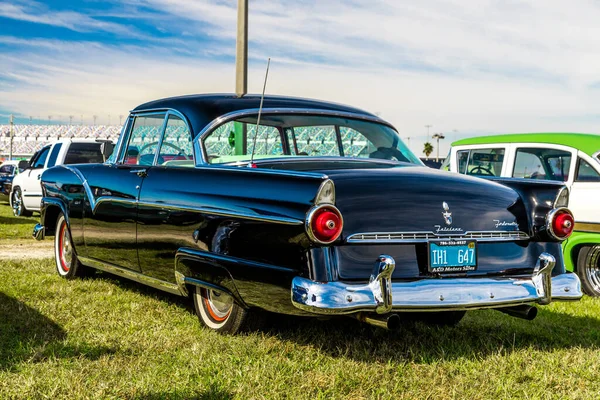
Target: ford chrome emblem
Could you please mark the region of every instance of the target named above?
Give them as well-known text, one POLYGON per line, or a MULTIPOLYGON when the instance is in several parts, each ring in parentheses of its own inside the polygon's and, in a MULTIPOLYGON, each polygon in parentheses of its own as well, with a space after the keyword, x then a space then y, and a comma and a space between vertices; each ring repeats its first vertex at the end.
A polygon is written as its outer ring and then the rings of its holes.
POLYGON ((449 207, 448 203, 444 202, 443 203, 443 207, 444 211, 442 212, 446 225, 451 225, 452 223, 452 214, 453 213, 449 212, 449 207))

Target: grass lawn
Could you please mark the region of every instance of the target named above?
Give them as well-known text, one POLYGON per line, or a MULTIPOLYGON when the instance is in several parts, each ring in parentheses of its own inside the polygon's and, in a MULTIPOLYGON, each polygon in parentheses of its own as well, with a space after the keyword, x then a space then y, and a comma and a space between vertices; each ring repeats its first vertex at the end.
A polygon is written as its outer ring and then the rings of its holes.
POLYGON ((0 240, 7 239, 16 239, 31 238, 34 226, 39 222, 39 214, 35 213, 32 217, 16 217, 14 216, 10 207, 7 203, 0 201, 0 240))
POLYGON ((0 263, 0 398, 94 398, 161 399, 292 398, 296 399, 365 398, 424 399, 436 398, 501 399, 597 398, 600 391, 600 301, 588 298, 579 303, 558 303, 542 308, 537 319, 531 322, 515 319, 495 311, 472 312, 455 328, 434 328, 419 324, 411 324, 394 333, 378 330, 349 319, 320 321, 275 316, 271 329, 244 335, 225 337, 201 328, 188 303, 183 299, 104 274, 83 280, 65 281, 55 274, 52 260, 0 263))

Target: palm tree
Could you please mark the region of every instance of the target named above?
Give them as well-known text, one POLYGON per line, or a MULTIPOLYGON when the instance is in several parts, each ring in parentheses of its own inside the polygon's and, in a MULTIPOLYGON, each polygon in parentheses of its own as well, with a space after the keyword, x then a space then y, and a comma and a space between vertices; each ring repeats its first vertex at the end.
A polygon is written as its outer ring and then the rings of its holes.
POLYGON ((423 153, 425 154, 427 159, 428 159, 429 155, 433 152, 434 148, 430 142, 426 142, 424 145, 423 153))

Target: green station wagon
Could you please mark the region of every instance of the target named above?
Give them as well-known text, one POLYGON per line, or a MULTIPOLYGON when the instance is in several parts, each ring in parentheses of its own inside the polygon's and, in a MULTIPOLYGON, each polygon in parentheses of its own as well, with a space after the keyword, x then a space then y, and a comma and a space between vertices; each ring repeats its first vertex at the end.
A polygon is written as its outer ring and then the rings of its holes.
POLYGON ((600 135, 572 133, 531 133, 527 134, 512 134, 478 137, 461 140, 454 142, 449 155, 442 168, 463 174, 485 177, 507 177, 564 182, 568 188, 568 205, 576 220, 573 234, 563 245, 564 262, 567 269, 575 272, 580 276, 584 292, 592 296, 600 296, 600 135))

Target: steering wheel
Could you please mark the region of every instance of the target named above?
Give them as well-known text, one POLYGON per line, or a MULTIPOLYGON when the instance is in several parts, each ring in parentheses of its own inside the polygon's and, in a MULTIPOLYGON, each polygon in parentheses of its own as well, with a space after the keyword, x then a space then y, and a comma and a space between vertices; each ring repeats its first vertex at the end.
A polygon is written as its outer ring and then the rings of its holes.
POLYGON ((476 175, 491 176, 495 176, 495 174, 488 168, 481 166, 477 166, 470 171, 468 171, 468 175, 476 175))
MULTIPOLYGON (((151 165, 154 158, 154 154, 146 154, 140 155, 143 151, 149 147, 154 145, 158 145, 157 141, 146 144, 146 145, 140 147, 136 162, 139 165, 151 165), (149 156, 153 159, 148 163, 149 156), (144 161, 144 163, 141 162, 144 161)), ((182 156, 186 160, 191 160, 192 158, 188 156, 184 153, 184 150, 177 146, 169 142, 163 142, 161 146, 166 146, 172 148, 177 152, 177 156, 182 156)), ((164 162, 164 158, 159 154, 158 160, 158 164, 162 164, 164 162)))

